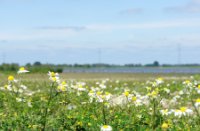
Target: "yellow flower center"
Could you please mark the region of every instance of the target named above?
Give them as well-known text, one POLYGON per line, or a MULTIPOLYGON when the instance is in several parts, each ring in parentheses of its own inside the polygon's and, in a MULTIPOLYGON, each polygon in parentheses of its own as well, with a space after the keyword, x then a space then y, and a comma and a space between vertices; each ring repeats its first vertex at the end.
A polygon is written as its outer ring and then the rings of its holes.
POLYGON ((169 128, 169 125, 167 123, 163 123, 161 127, 163 128, 161 129, 165 129, 169 128))
POLYGON ((8 79, 8 81, 14 81, 14 76, 9 76, 8 79))
POLYGON ((106 97, 103 95, 99 96, 103 99, 106 97))
POLYGON ((103 128, 106 129, 110 126, 107 125, 103 125, 103 128))
POLYGON ((168 109, 164 109, 166 110, 162 110, 164 111, 162 112, 166 114, 168 111, 168 109))
POLYGON ((190 81, 188 80, 185 81, 186 84, 190 84, 190 81))
POLYGON ((158 94, 157 91, 153 91, 151 94, 152 96, 156 96, 158 94))
POLYGON ((51 72, 51 77, 55 77, 55 73, 53 72, 51 72))
POLYGON ((63 80, 62 85, 66 85, 66 82, 64 81, 63 80))
POLYGON ((199 103, 200 103, 200 98, 196 99, 196 102, 199 103))
POLYGON ((105 92, 105 95, 109 95, 110 93, 109 92, 105 92))
POLYGON ((188 109, 185 107, 181 107, 180 110, 182 112, 184 112, 188 109))
POLYGON ((4 88, 7 89, 8 87, 8 85, 4 85, 4 88))
POLYGON ((23 71, 26 69, 23 67, 22 67, 18 70, 23 71))
POLYGON ((146 87, 146 88, 149 92, 152 88, 150 87, 146 87))
POLYGON ((136 101, 137 99, 138 98, 134 96, 133 98, 132 96, 132 101, 136 101))
POLYGON ((61 91, 66 91, 66 88, 63 86, 58 86, 57 89, 61 91))
POLYGON ((127 97, 129 96, 129 92, 127 91, 123 93, 125 94, 124 95, 127 97))
POLYGON ((89 123, 88 122, 88 126, 91 126, 93 124, 89 123))
POLYGON ((198 85, 199 90, 200 89, 200 85, 198 85))
POLYGON ((92 90, 90 90, 89 93, 94 93, 94 91, 92 90))
POLYGON ((56 77, 52 77, 52 81, 56 82, 54 81, 56 81, 56 77))
POLYGON ((76 123, 81 126, 83 126, 83 123, 81 122, 76 123))
POLYGON ((99 95, 103 94, 99 91, 95 94, 99 95))

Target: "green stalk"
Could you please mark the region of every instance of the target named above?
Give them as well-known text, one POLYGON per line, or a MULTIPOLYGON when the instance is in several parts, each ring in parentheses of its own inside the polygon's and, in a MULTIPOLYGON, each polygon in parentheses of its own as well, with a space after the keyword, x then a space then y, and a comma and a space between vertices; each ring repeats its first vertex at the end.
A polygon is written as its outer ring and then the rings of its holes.
POLYGON ((107 125, 107 123, 106 116, 104 102, 103 105, 103 110, 102 108, 103 118, 104 124, 107 125))
POLYGON ((191 101, 196 113, 198 117, 198 123, 200 126, 200 114, 194 103, 194 102, 191 97, 191 101))
POLYGON ((53 82, 52 85, 50 89, 50 96, 48 100, 47 106, 45 110, 44 117, 43 116, 44 120, 42 123, 43 123, 42 131, 45 131, 46 127, 47 119, 49 106, 53 97, 52 98, 54 84, 53 82))
POLYGON ((153 124, 152 122, 152 128, 155 129, 156 125, 156 110, 155 97, 153 100, 153 111, 152 120, 153 124))

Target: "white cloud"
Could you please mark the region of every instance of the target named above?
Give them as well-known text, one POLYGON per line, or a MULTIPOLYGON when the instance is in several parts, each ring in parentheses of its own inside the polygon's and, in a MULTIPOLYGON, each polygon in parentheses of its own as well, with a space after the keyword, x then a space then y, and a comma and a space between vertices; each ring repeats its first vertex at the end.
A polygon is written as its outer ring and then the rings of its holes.
POLYGON ((30 30, 29 32, 25 31, 21 32, 12 32, 8 33, 0 32, 0 40, 11 41, 25 41, 32 40, 45 39, 49 39, 53 38, 60 39, 67 38, 75 35, 76 33, 76 31, 70 30, 61 30, 55 29, 57 30, 30 30))
POLYGON ((143 9, 141 8, 132 8, 124 10, 123 10, 119 12, 119 14, 124 15, 129 14, 127 15, 135 14, 139 14, 143 13, 143 9))
POLYGON ((168 7, 164 9, 164 11, 171 12, 186 13, 199 13, 200 11, 200 0, 191 0, 191 1, 184 5, 180 6, 168 7))
POLYGON ((200 0, 192 0, 193 3, 197 3, 200 4, 200 0))
POLYGON ((119 24, 93 24, 82 26, 77 26, 72 27, 64 26, 55 26, 43 28, 37 28, 26 30, 19 32, 15 32, 5 33, 1 31, 0 34, 0 41, 20 41, 39 40, 67 40, 68 38, 80 36, 84 34, 84 35, 88 33, 91 35, 94 32, 106 33, 107 31, 120 30, 137 30, 137 29, 146 31, 148 29, 152 30, 157 29, 166 29, 173 28, 171 29, 182 28, 180 29, 189 28, 200 28, 200 19, 196 18, 197 19, 183 19, 167 21, 149 22, 143 23, 139 23, 119 24))
POLYGON ((114 25, 116 24, 102 24, 90 25, 86 26, 86 29, 95 30, 115 30, 132 29, 151 29, 168 28, 173 28, 184 27, 182 28, 189 27, 200 27, 200 19, 195 19, 191 20, 185 19, 184 20, 180 20, 166 21, 155 22, 143 23, 126 24, 114 25))
POLYGON ((35 29, 48 30, 58 30, 71 31, 76 31, 74 32, 79 31, 85 30, 85 27, 83 26, 41 26, 43 27, 39 27, 35 29))

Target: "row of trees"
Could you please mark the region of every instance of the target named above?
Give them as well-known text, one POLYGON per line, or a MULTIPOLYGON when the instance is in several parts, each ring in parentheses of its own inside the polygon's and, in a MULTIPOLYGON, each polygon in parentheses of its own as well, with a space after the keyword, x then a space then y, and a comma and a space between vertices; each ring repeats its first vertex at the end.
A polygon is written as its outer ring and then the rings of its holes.
MULTIPOLYGON (((30 71, 33 73, 41 72, 42 73, 44 72, 45 73, 49 71, 53 71, 61 73, 63 72, 63 68, 59 67, 60 66, 45 64, 41 64, 40 62, 36 62, 32 64, 28 63, 24 66, 30 71)), ((20 66, 19 64, 15 63, 10 64, 2 63, 4 64, 0 65, 0 71, 7 72, 17 72, 19 70, 20 66)))
MULTIPOLYGON (((172 67, 176 66, 183 67, 200 66, 199 64, 188 64, 176 65, 164 64, 160 65, 158 61, 155 61, 151 64, 144 64, 146 65, 138 64, 127 64, 123 65, 109 64, 104 64, 100 63, 94 64, 56 64, 58 65, 52 64, 43 64, 40 62, 34 62, 33 64, 29 63, 28 63, 24 66, 27 67, 30 71, 34 73, 35 72, 45 72, 52 71, 59 72, 59 73, 63 72, 63 69, 68 68, 90 68, 107 67, 172 67)), ((19 69, 20 65, 16 63, 9 64, 5 64, 5 63, 0 65, 0 71, 9 72, 15 72, 19 69)))

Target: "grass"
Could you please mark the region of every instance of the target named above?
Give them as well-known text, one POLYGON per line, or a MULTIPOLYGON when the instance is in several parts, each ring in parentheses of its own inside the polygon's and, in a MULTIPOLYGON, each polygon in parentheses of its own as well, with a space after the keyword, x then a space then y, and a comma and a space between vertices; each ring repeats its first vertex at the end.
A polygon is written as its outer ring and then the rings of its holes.
POLYGON ((50 73, 49 76, 46 74, 12 74, 15 78, 15 80, 11 79, 8 80, 8 75, 1 74, 0 77, 1 81, 0 102, 0 130, 74 130, 81 131, 85 130, 94 131, 111 126, 113 130, 163 130, 198 130, 200 127, 200 118, 199 116, 200 106, 198 106, 198 101, 200 89, 198 85, 200 84, 198 76, 191 77, 191 75, 185 74, 142 74, 120 73, 65 73, 58 76, 54 73, 50 73), (162 113, 163 109, 165 113, 162 113))
MULTIPOLYGON (((191 78, 189 77, 194 75, 192 74, 175 74, 171 73, 167 74, 163 74, 159 73, 160 74, 144 73, 63 73, 59 75, 61 75, 61 78, 68 80, 70 79, 81 80, 98 80, 107 79, 118 80, 116 79, 123 80, 135 80, 139 81, 148 80, 152 80, 157 78, 160 77, 167 79, 186 79, 191 78)), ((24 74, 23 78, 24 80, 35 81, 48 80, 47 74, 43 73, 36 73, 32 74, 24 74)), ((6 77, 10 74, 0 74, 0 79, 4 80, 4 81, 8 78, 6 77)), ((13 73, 12 73, 12 75, 17 75, 13 73)))

